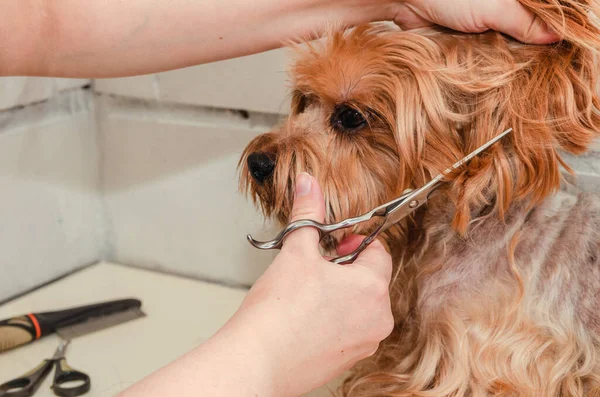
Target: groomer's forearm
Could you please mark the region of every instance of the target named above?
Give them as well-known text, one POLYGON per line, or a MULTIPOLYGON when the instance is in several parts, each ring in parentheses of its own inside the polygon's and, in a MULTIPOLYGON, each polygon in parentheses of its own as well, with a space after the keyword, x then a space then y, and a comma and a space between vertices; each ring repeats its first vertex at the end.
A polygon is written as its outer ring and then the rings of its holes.
POLYGON ((256 53, 276 48, 294 37, 310 35, 331 20, 351 25, 385 18, 388 13, 386 0, 227 0, 173 0, 167 1, 145 0, 58 0, 3 0, 3 11, 0 16, 3 41, 0 45, 0 75, 24 75, 101 78, 153 73, 256 53))
POLYGON ((272 397, 285 395, 279 386, 280 382, 275 374, 276 364, 269 350, 271 346, 265 343, 266 338, 260 338, 254 331, 262 327, 254 327, 251 321, 246 322, 234 316, 228 323, 206 342, 123 391, 115 397, 181 397, 185 396, 226 397, 230 396, 243 397, 272 397))

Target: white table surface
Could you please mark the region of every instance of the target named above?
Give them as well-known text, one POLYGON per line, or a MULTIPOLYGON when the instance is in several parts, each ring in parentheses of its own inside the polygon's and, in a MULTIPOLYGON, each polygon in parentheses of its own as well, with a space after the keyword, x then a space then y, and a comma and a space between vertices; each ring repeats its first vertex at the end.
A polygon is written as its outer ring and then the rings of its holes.
MULTIPOLYGON (((69 346, 66 354, 67 362, 73 367, 87 373, 91 377, 92 388, 84 397, 110 397, 187 352, 208 338, 221 327, 236 310, 246 294, 246 290, 229 288, 209 283, 103 262, 86 268, 24 296, 0 306, 0 319, 33 312, 48 311, 122 298, 139 298, 146 317, 74 339, 69 346), (172 324, 177 324, 178 330, 174 334, 172 324)), ((0 354, 0 384, 33 369, 44 359, 52 356, 59 342, 57 335, 51 335, 31 344, 0 354)), ((50 388, 52 372, 37 392, 36 397, 49 397, 54 396, 50 388)), ((310 397, 333 396, 326 386, 309 394, 310 397)))

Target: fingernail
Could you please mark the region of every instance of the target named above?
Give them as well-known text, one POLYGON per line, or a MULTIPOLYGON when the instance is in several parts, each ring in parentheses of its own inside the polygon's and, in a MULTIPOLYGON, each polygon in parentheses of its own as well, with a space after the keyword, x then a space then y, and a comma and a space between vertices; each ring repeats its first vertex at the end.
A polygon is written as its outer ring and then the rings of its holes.
POLYGON ((301 172, 298 176, 296 180, 296 197, 302 197, 306 196, 310 193, 312 185, 312 177, 305 172, 301 172))

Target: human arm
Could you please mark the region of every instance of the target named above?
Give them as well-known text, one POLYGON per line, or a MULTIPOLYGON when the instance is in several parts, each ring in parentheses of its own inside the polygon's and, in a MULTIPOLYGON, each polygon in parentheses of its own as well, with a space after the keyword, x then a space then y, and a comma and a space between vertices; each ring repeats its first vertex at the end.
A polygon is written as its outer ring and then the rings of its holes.
POLYGON ((4 0, 0 21, 3 39, 0 45, 0 76, 17 75, 94 78, 117 77, 154 73, 257 53, 281 47, 285 42, 301 37, 314 37, 314 33, 330 22, 351 26, 372 21, 394 21, 403 27, 412 28, 433 23, 464 31, 500 30, 528 42, 545 43, 555 39, 515 0, 405 0, 285 0, 227 0, 176 0, 164 1, 142 0, 94 0, 90 1, 68 0, 4 0))
MULTIPOLYGON (((392 272, 390 256, 379 242, 372 243, 352 264, 338 265, 324 259, 318 250, 319 236, 315 229, 305 228, 296 231, 286 238, 283 248, 270 266, 254 285, 236 313, 216 334, 202 345, 123 392, 119 397, 222 396, 256 396, 267 397, 299 396, 323 385, 342 374, 358 361, 373 354, 381 341, 391 333, 393 322, 388 288, 392 272)), ((309 194, 295 198, 292 220, 303 218, 323 221, 325 208, 322 192, 315 179, 309 177, 311 189, 309 194)), ((300 178, 297 183, 299 192, 304 185, 300 178)))
POLYGON ((327 0, 226 0, 174 0, 166 1, 144 0, 104 0, 100 1, 60 0, 4 0, 0 21, 3 32, 3 42, 0 48, 0 75, 47 75, 65 77, 113 77, 152 73, 256 53, 279 47, 290 38, 309 35, 329 20, 337 20, 352 24, 384 18, 389 13, 382 1, 350 0, 331 1, 327 0))

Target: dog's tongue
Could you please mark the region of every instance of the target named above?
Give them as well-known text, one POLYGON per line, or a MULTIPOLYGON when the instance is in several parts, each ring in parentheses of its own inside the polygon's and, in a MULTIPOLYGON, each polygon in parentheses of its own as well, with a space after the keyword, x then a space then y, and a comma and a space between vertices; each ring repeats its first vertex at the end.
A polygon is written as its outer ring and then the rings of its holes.
POLYGON ((346 237, 337 245, 336 249, 338 256, 343 256, 349 254, 355 250, 360 244, 365 237, 360 235, 350 235, 346 237))

